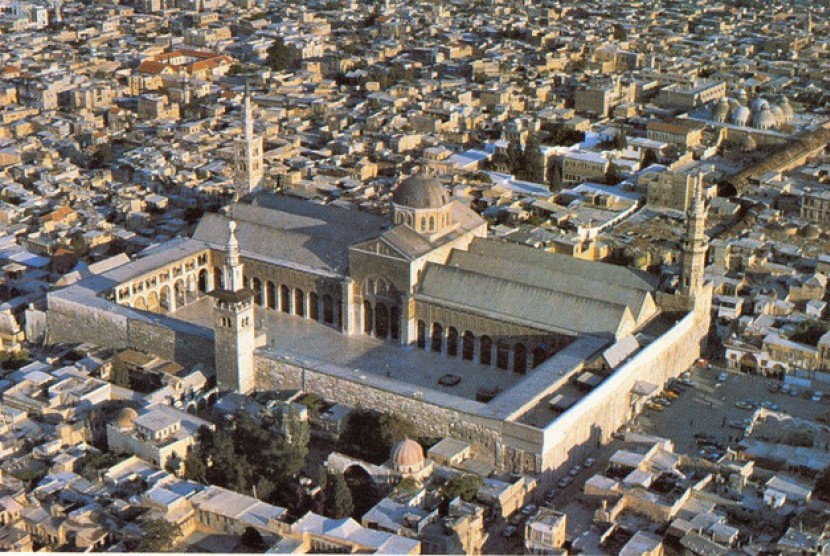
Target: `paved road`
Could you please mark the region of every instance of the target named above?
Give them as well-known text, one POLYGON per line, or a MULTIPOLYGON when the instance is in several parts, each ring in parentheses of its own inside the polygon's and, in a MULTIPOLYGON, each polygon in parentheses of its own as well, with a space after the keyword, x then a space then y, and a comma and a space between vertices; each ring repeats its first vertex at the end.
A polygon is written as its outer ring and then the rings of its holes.
POLYGON ((752 417, 753 411, 735 407, 735 403, 743 400, 769 401, 779 406, 779 410, 795 416, 812 420, 830 412, 830 405, 784 394, 769 392, 769 387, 774 381, 758 376, 748 375, 717 367, 694 369, 691 378, 699 385, 687 388, 673 404, 660 413, 647 408, 636 421, 643 432, 673 439, 676 452, 691 454, 700 451, 694 440, 694 433, 700 432, 711 434, 727 444, 736 444, 741 431, 728 425, 729 421, 746 419, 752 417), (728 377, 722 386, 716 386, 720 372, 726 372, 728 377))

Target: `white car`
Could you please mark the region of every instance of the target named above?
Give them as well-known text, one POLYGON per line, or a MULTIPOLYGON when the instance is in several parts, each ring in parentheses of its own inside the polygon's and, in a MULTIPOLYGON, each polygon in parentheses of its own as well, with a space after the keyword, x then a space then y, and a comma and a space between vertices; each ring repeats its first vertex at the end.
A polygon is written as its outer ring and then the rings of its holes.
POLYGON ((572 482, 572 478, 569 476, 564 476, 557 484, 557 486, 561 489, 566 487, 572 482))
POLYGON ((581 470, 581 466, 577 465, 569 471, 569 476, 573 477, 577 476, 581 470))
POLYGON ((585 468, 589 468, 589 467, 593 466, 596 461, 595 458, 590 457, 585 460, 585 465, 584 463, 585 468))

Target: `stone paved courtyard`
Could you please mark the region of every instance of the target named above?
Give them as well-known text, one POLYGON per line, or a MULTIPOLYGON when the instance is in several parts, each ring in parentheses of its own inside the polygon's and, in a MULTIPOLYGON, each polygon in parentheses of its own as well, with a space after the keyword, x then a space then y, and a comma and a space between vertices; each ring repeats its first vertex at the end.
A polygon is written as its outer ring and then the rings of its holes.
MULTIPOLYGON (((524 376, 512 372, 476 364, 456 358, 448 358, 414 348, 405 347, 364 335, 347 336, 330 327, 317 322, 256 307, 256 320, 258 333, 266 333, 266 345, 269 350, 302 360, 312 359, 354 369, 356 374, 371 373, 400 380, 407 383, 474 400, 479 387, 507 389, 521 380, 524 376), (437 381, 445 374, 455 374, 463 379, 456 386, 442 386, 437 381)), ((204 297, 176 311, 173 317, 204 326, 211 327, 211 298, 204 297)))

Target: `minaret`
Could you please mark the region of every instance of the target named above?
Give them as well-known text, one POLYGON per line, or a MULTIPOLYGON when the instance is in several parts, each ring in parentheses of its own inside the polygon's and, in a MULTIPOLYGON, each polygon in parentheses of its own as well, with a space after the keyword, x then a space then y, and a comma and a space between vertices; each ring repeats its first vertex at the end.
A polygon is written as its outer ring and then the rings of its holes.
POLYGON ((705 225, 707 212, 702 194, 703 178, 700 172, 695 176, 694 195, 686 216, 686 234, 683 241, 682 250, 680 282, 680 293, 693 298, 701 288, 703 281, 708 239, 705 233, 705 225))
POLYGON ((243 264, 240 260, 239 245, 236 235, 236 222, 230 217, 229 222, 229 235, 227 245, 227 256, 223 271, 223 286, 215 288, 210 294, 215 298, 213 313, 213 318, 216 381, 220 390, 246 393, 254 388, 254 375, 253 352, 255 348, 255 334, 253 292, 244 285, 243 264))
POLYGON ((244 128, 243 137, 235 140, 236 154, 235 176, 234 181, 237 195, 244 195, 254 192, 262 186, 263 180, 263 142, 261 137, 254 134, 252 111, 249 86, 246 79, 245 87, 244 110, 244 128))

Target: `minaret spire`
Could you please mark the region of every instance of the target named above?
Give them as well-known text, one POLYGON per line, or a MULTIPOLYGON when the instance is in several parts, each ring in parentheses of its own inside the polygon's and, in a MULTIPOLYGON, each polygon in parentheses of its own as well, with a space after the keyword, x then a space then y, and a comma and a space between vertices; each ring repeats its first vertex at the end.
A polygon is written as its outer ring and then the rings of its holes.
POLYGON ((706 212, 705 202, 703 198, 703 173, 699 170, 694 177, 694 193, 686 215, 686 232, 682 248, 681 282, 680 287, 681 293, 693 297, 700 289, 703 283, 706 253, 708 246, 708 239, 705 234, 706 212))
POLYGON ((237 225, 231 214, 228 222, 229 232, 227 247, 227 258, 225 268, 225 289, 232 292, 237 292, 244 288, 243 266, 240 260, 239 245, 236 235, 237 225))
POLYGON ((263 165, 263 150, 262 137, 254 134, 253 110, 248 79, 246 78, 245 82, 243 106, 243 130, 242 137, 235 139, 236 151, 236 161, 234 182, 237 196, 242 196, 254 192, 262 186, 264 170, 263 165))

